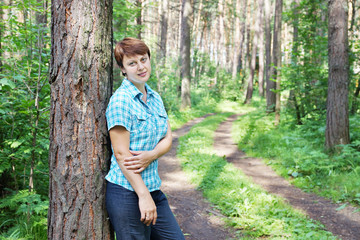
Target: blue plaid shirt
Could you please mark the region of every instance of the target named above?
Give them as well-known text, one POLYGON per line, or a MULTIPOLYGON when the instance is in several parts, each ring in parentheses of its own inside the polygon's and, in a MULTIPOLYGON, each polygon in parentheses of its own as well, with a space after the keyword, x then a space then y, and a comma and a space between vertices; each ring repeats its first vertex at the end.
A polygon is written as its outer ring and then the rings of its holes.
MULTIPOLYGON (((130 150, 137 151, 146 151, 153 150, 160 140, 165 137, 168 128, 167 119, 168 119, 161 97, 146 84, 145 85, 147 92, 147 104, 142 101, 143 94, 128 80, 124 79, 123 83, 116 91, 111 98, 106 111, 107 126, 109 130, 115 126, 124 126, 130 133, 130 150)), ((158 172, 158 160, 156 159, 141 173, 142 179, 150 192, 160 189, 161 181, 158 172)), ((112 152, 110 171, 105 178, 110 182, 120 185, 132 191, 134 191, 131 185, 122 172, 112 152)))

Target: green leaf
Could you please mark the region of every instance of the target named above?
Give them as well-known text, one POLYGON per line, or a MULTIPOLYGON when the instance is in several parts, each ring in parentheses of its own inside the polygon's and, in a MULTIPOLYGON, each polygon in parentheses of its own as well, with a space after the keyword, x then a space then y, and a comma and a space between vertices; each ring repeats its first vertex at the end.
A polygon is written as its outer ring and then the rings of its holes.
POLYGON ((24 141, 15 140, 17 141, 12 142, 10 145, 11 148, 16 148, 20 146, 23 142, 24 141))
POLYGON ((3 86, 7 86, 11 88, 12 89, 14 89, 16 86, 13 81, 10 80, 5 78, 1 78, 3 79, 0 79, 0 86, 1 84, 0 90, 1 90, 3 86))
POLYGON ((339 211, 345 208, 347 204, 346 202, 345 204, 344 204, 336 209, 336 211, 339 211))

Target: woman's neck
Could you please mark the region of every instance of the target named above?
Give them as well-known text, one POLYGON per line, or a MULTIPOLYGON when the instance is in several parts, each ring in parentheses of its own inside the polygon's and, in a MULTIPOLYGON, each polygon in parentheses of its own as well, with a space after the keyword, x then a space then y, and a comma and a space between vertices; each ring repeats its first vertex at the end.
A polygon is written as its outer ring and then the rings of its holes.
POLYGON ((146 103, 147 98, 147 94, 145 86, 145 83, 138 83, 132 82, 137 89, 143 94, 142 100, 146 103))

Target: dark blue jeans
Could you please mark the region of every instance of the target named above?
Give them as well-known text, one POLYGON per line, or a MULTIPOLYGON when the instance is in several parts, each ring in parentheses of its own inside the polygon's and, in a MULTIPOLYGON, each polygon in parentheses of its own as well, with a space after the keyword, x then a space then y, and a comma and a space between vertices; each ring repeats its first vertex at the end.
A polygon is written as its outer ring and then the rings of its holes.
POLYGON ((138 197, 136 193, 113 183, 107 182, 106 199, 106 205, 109 217, 116 234, 116 240, 185 240, 184 236, 170 208, 166 197, 162 191, 158 190, 150 193, 153 199, 157 208, 157 220, 155 225, 147 226, 139 220, 141 215, 138 204, 138 197))

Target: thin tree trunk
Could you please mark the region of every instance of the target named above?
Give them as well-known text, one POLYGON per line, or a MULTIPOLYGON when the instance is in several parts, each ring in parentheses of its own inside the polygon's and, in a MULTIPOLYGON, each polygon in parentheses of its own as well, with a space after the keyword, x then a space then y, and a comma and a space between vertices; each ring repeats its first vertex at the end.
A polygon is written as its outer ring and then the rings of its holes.
POLYGON ((270 80, 270 76, 271 56, 271 43, 272 39, 271 30, 271 7, 270 0, 265 0, 265 62, 265 73, 266 93, 266 98, 269 94, 270 88, 271 85, 270 80))
POLYGON ((224 0, 219 0, 218 5, 219 14, 218 19, 218 32, 219 30, 217 45, 217 62, 219 66, 219 67, 224 68, 225 60, 224 61, 225 49, 225 38, 224 19, 224 0))
MULTIPOLYGON (((15 186, 15 189, 17 193, 19 190, 18 182, 17 180, 16 165, 14 161, 15 160, 16 160, 12 155, 11 160, 12 158, 11 162, 13 178, 15 186)), ((15 125, 15 119, 13 115, 12 118, 12 126, 10 135, 10 139, 13 139, 14 135, 15 125)), ((11 105, 11 109, 13 113, 14 112, 13 105, 11 105)), ((13 153, 13 149, 11 149, 12 154, 13 153)))
POLYGON ((259 91, 259 95, 262 97, 264 97, 264 65, 265 64, 264 59, 264 23, 263 25, 264 17, 264 0, 259 0, 259 25, 259 71, 258 75, 259 91))
POLYGON ((234 38, 233 43, 234 41, 234 46, 232 70, 232 79, 236 79, 237 73, 238 61, 240 46, 239 47, 240 37, 240 32, 241 28, 240 23, 241 1, 239 0, 236 1, 235 12, 235 27, 234 25, 235 31, 234 38))
MULTIPOLYGON (((247 22, 246 29, 246 46, 245 63, 245 69, 249 69, 250 67, 250 63, 251 61, 250 56, 251 34, 250 22, 247 22)), ((247 19, 250 21, 250 18, 247 19)))
POLYGON ((282 9, 283 1, 281 0, 276 0, 274 30, 273 52, 273 61, 274 65, 275 65, 273 69, 274 75, 276 74, 276 92, 275 113, 275 125, 278 125, 280 122, 281 99, 280 93, 281 87, 281 35, 282 37, 281 32, 282 25, 281 27, 282 19, 282 9))
POLYGON ((329 0, 328 36, 329 36, 328 42, 329 72, 327 106, 327 112, 325 138, 325 144, 326 148, 331 149, 340 144, 350 144, 348 102, 349 68, 348 41, 348 7, 347 0, 329 0))
POLYGON ((278 64, 278 60, 279 56, 280 58, 282 57, 277 54, 281 54, 281 38, 281 16, 280 16, 282 12, 282 0, 276 0, 275 10, 274 25, 273 38, 273 42, 271 62, 272 66, 270 68, 270 79, 267 85, 267 112, 274 112, 276 108, 276 95, 275 91, 277 88, 277 78, 278 68, 277 70, 278 64), (280 50, 279 52, 279 48, 280 46, 280 50))
POLYGON ((137 12, 136 21, 138 28, 137 38, 140 39, 142 38, 142 10, 143 10, 142 5, 142 0, 136 0, 136 1, 137 12))
POLYGON ((246 17, 247 5, 247 1, 245 0, 237 0, 236 3, 236 17, 235 24, 234 47, 233 62, 232 77, 234 80, 239 72, 242 56, 242 51, 243 47, 242 47, 244 39, 244 34, 246 17))
MULTIPOLYGON (((166 58, 167 48, 166 49, 167 44, 167 40, 168 22, 168 11, 169 9, 168 0, 164 0, 162 1, 161 12, 160 31, 161 32, 160 37, 161 35, 160 41, 159 58, 160 68, 163 68, 166 62, 166 58)), ((161 92, 162 78, 162 69, 160 69, 160 73, 158 79, 158 91, 161 92)))
MULTIPOLYGON (((200 37, 199 36, 200 22, 202 13, 203 5, 203 0, 200 0, 199 6, 198 13, 196 17, 196 20, 194 24, 194 36, 196 45, 198 42, 199 44, 200 45, 196 46, 198 49, 201 44, 200 44, 202 40, 202 37, 200 37)), ((200 35, 202 36, 203 34, 203 32, 201 32, 200 35)))
POLYGON ((191 107, 190 88, 191 75, 190 70, 190 19, 192 11, 192 7, 189 0, 183 0, 181 13, 182 17, 181 26, 181 41, 180 50, 181 64, 180 62, 181 70, 180 76, 181 78, 181 109, 184 109, 188 107, 191 107))
MULTIPOLYGON (((38 72, 38 76, 35 93, 34 99, 35 105, 35 120, 32 132, 32 141, 31 162, 30 166, 29 185, 29 192, 32 192, 34 188, 34 169, 36 160, 36 156, 35 151, 37 144, 37 136, 38 124, 40 116, 39 100, 39 96, 41 88, 41 76, 42 54, 42 50, 44 46, 43 37, 44 32, 42 28, 38 32, 38 41, 35 45, 39 52, 39 59, 38 66, 39 64, 38 72)), ((46 12, 42 13, 36 12, 36 24, 44 28, 47 22, 47 16, 46 12)), ((43 3, 42 10, 46 10, 47 1, 38 0, 38 3, 43 3)))
MULTIPOLYGON (((294 20, 293 25, 293 41, 292 39, 293 44, 292 48, 291 61, 292 65, 296 66, 298 63, 298 56, 297 58, 298 52, 298 33, 299 17, 299 13, 298 9, 299 5, 299 0, 295 0, 293 7, 294 20)), ((290 90, 289 99, 289 104, 290 106, 295 108, 296 117, 297 121, 297 124, 300 125, 302 124, 301 117, 301 113, 299 105, 297 101, 297 98, 295 90, 290 90)))
POLYGON ((360 79, 358 79, 357 82, 356 90, 355 90, 353 103, 351 107, 351 114, 355 114, 358 109, 359 102, 358 104, 359 99, 358 101, 360 90, 360 79))
POLYGON ((110 230, 110 224, 105 207, 105 176, 108 170, 110 154, 110 144, 106 126, 105 111, 112 89, 112 0, 97 1, 93 0, 53 0, 51 5, 52 11, 50 80, 51 89, 50 130, 49 165, 49 176, 50 180, 49 193, 50 206, 48 212, 48 239, 93 239, 100 240, 113 238, 113 234, 110 230))
MULTIPOLYGON (((255 19, 254 30, 254 35, 253 40, 251 57, 250 62, 250 74, 248 79, 248 83, 245 101, 243 102, 246 104, 250 104, 251 102, 252 97, 253 93, 253 85, 255 72, 256 64, 257 50, 258 46, 259 24, 259 13, 260 15, 259 8, 257 10, 257 15, 255 19)), ((256 4, 256 0, 253 1, 254 7, 256 4)))
POLYGON ((43 26, 41 27, 45 27, 47 23, 47 12, 45 11, 47 8, 48 3, 47 0, 37 0, 38 5, 39 4, 42 4, 41 9, 41 10, 45 12, 41 13, 42 12, 36 12, 36 22, 37 24, 43 26))
POLYGON ((358 103, 359 99, 358 101, 360 90, 360 79, 358 79, 357 82, 356 91, 355 89, 354 97, 351 110, 351 114, 355 114, 358 109, 358 103))
POLYGON ((349 31, 352 32, 355 24, 356 14, 356 0, 350 0, 352 12, 351 10, 351 16, 350 27, 349 31))

